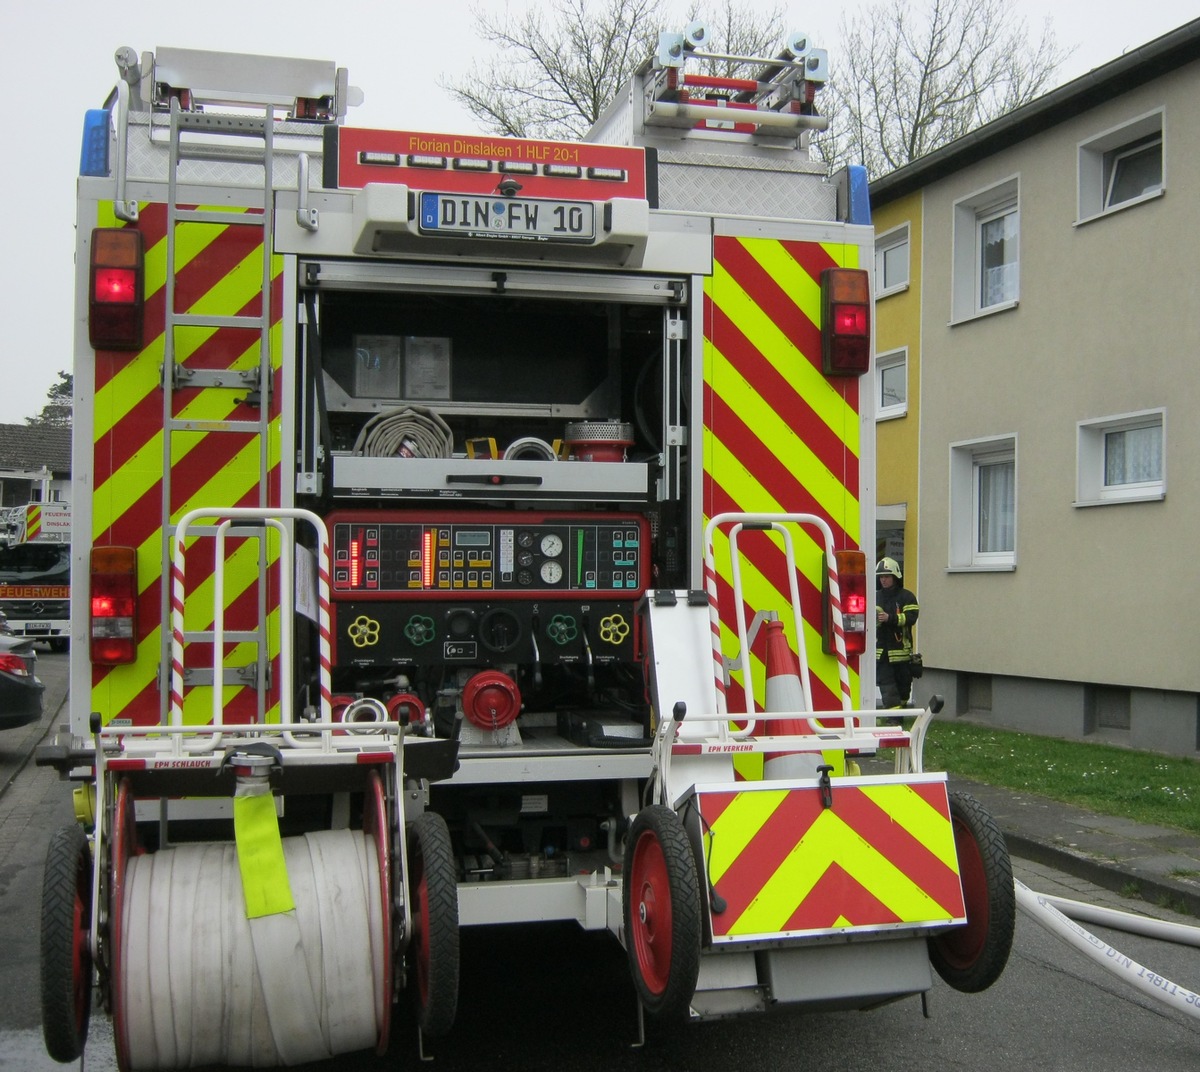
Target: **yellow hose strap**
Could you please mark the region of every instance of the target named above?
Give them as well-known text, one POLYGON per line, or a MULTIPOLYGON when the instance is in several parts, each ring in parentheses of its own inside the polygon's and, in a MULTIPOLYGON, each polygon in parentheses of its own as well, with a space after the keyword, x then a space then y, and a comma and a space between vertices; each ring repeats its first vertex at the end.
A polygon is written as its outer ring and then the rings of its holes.
POLYGON ((249 796, 234 796, 233 803, 235 837, 237 855, 248 919, 293 911, 295 907, 286 867, 274 798, 271 793, 249 796))

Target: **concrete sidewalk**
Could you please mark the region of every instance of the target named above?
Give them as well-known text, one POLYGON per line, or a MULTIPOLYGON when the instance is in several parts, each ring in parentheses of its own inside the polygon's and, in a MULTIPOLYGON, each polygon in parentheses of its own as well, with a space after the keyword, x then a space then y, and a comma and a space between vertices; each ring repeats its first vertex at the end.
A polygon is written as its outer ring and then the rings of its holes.
POLYGON ((1200 917, 1200 836, 1169 828, 1140 823, 1123 818, 1100 815, 1023 791, 1015 791, 950 776, 951 789, 971 793, 992 815, 1004 833, 1011 855, 1050 866, 1106 889, 1200 917))

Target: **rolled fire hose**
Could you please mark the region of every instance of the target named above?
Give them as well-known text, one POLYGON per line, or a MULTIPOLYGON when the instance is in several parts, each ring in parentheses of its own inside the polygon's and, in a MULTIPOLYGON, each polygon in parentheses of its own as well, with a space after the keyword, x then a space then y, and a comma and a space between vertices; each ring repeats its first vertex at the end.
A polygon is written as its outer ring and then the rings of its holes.
MULTIPOLYGON (((1200 1018, 1200 995, 1168 980, 1121 953, 1068 917, 1051 902, 1057 900, 1034 892, 1019 881, 1014 881, 1018 904, 1034 921, 1143 993, 1194 1018, 1200 1018)), ((1129 914, 1094 909, 1091 916, 1111 926, 1129 930, 1136 929, 1133 925, 1116 921, 1115 917, 1129 914)), ((1068 909, 1077 902, 1060 902, 1068 909)), ((1196 944, 1194 938, 1188 938, 1190 944, 1196 944)), ((1183 928, 1195 932, 1197 928, 1183 928)), ((1147 933, 1141 926, 1137 930, 1147 933)))
POLYGON ((130 1069, 171 1069, 218 1065, 261 1067, 302 1063, 373 1047, 378 1041, 384 1015, 384 950, 389 937, 383 931, 378 860, 373 839, 359 831, 325 830, 282 840, 295 912, 269 918, 280 922, 264 941, 262 933, 252 936, 233 842, 190 844, 130 858, 127 866, 118 987, 120 1025, 130 1069), (305 1022, 305 1006, 313 1011, 311 1022, 305 1022))
POLYGON ((453 435, 449 426, 437 413, 426 407, 411 406, 381 413, 370 419, 362 428, 354 444, 354 454, 372 457, 450 458, 453 452, 453 435))
POLYGON ((502 457, 506 460, 536 460, 555 461, 559 459, 552 444, 536 437, 529 436, 515 440, 505 450, 502 457))

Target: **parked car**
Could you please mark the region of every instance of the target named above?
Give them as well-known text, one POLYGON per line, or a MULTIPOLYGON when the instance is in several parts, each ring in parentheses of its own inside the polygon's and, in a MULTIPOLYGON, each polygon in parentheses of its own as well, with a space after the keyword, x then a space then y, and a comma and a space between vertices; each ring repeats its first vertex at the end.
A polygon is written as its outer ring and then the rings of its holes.
POLYGON ((36 675, 37 656, 31 640, 13 635, 0 615, 0 730, 18 727, 37 721, 42 716, 44 684, 36 675))

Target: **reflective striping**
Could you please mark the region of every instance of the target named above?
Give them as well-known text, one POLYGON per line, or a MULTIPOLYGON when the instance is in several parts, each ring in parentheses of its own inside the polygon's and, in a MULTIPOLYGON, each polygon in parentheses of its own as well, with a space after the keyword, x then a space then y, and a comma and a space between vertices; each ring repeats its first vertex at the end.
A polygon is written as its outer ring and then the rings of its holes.
MULTIPOLYGON (((861 541, 859 379, 825 377, 821 371, 821 273, 825 268, 858 263, 857 246, 751 238, 716 238, 714 271, 705 288, 703 512, 707 518, 721 512, 810 512, 824 519, 832 528, 836 547, 858 547, 861 541)), ((822 545, 815 533, 803 529, 796 546, 806 647, 816 707, 841 708, 844 694, 835 657, 821 653, 823 588, 826 576, 822 545)), ((761 534, 747 534, 741 542, 744 597, 751 611, 774 610, 789 619, 790 598, 783 546, 761 534)), ((717 552, 718 599, 727 653, 737 650, 732 635, 731 570, 726 545, 717 552)), ((855 660, 850 661, 851 705, 859 691, 855 660)), ((756 683, 762 670, 753 659, 756 683)))
POLYGON ((819 788, 750 790, 698 794, 704 830, 703 841, 709 878, 726 904, 726 911, 712 915, 714 941, 854 928, 875 929, 899 925, 926 926, 964 920, 965 914, 944 782, 915 785, 893 784, 873 787, 833 786, 831 808, 823 807, 819 788), (904 825, 915 817, 915 829, 904 825))
MULTIPOLYGON (((117 717, 140 723, 159 721, 163 700, 158 691, 158 669, 164 650, 161 626, 163 523, 195 507, 278 502, 281 492, 282 278, 283 258, 271 257, 270 394, 273 409, 266 426, 266 474, 261 439, 257 432, 220 430, 226 420, 257 420, 260 412, 237 400, 250 390, 231 376, 230 387, 188 387, 184 377, 173 390, 172 418, 198 427, 171 432, 169 502, 164 481, 164 393, 160 377, 165 351, 167 248, 166 206, 150 203, 139 215, 146 246, 146 347, 136 355, 97 352, 95 378, 93 537, 97 543, 130 544, 137 548, 140 581, 138 659, 133 665, 93 669, 93 707, 106 723, 117 717)), ((182 314, 211 316, 258 316, 262 309, 263 231, 242 226, 181 223, 175 229, 175 308, 182 314)), ((219 371, 258 368, 261 333, 257 328, 176 327, 174 332, 175 360, 192 368, 219 371)), ((231 541, 224 593, 228 629, 253 629, 258 615, 259 551, 256 539, 231 541)), ((213 567, 210 546, 207 563, 189 572, 188 631, 212 628, 213 567)), ((251 718, 258 704, 254 687, 221 686, 228 718, 251 718)), ((211 713, 211 687, 189 688, 184 709, 187 722, 207 722, 211 713)), ((226 665, 251 665, 258 658, 257 644, 241 642, 227 646, 226 665)), ((187 667, 211 667, 211 644, 188 644, 187 667)), ((102 223, 116 225, 107 206, 98 211, 102 223)), ((278 657, 277 639, 270 633, 269 658, 278 657)), ((278 561, 278 547, 270 544, 268 565, 278 561)), ((267 610, 276 627, 279 621, 272 601, 267 610)), ((278 711, 274 693, 267 700, 268 711, 278 711)))
POLYGON ((863 796, 870 800, 909 833, 923 846, 949 867, 957 869, 957 855, 951 830, 946 827, 945 794, 938 785, 919 785, 910 787, 908 793, 902 794, 892 791, 890 787, 862 787, 863 796))
MULTIPOLYGON (((847 414, 847 404, 840 391, 821 371, 821 338, 819 328, 819 311, 815 320, 802 317, 803 332, 787 334, 781 325, 786 315, 778 309, 770 312, 762 306, 759 290, 749 293, 742 286, 750 280, 736 278, 717 265, 708 290, 715 306, 714 314, 727 318, 728 322, 756 352, 759 367, 755 369, 755 378, 760 384, 771 379, 768 369, 772 371, 787 391, 794 392, 835 434, 842 435, 853 412, 847 414), (797 334, 807 353, 797 348, 797 334)), ((857 424, 854 418, 855 438, 845 444, 853 453, 858 453, 857 424)), ((786 303, 796 311, 790 296, 780 296, 776 304, 786 303)), ((761 241, 754 246, 775 247, 778 243, 761 241)), ((818 298, 821 290, 816 282, 818 298)))

